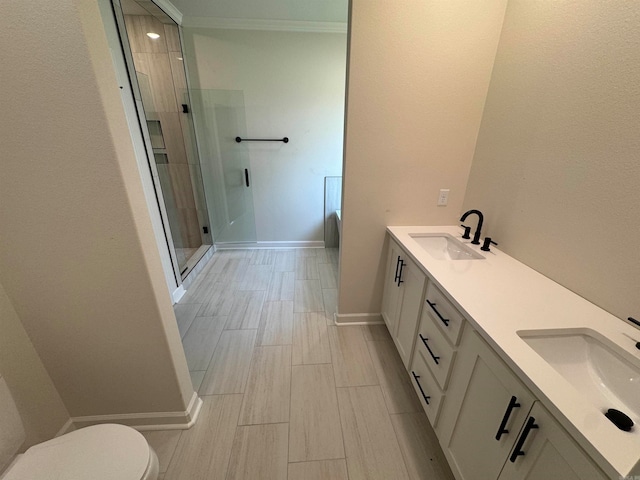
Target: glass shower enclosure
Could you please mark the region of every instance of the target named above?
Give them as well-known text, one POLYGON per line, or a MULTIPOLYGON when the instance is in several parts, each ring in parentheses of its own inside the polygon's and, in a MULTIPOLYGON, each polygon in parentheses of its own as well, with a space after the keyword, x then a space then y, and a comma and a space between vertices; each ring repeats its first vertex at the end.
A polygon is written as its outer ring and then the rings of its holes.
POLYGON ((134 64, 128 67, 136 73, 130 75, 134 90, 138 91, 143 109, 141 123, 149 157, 149 163, 174 267, 177 280, 184 279, 212 244, 212 239, 195 134, 178 27, 173 20, 152 2, 131 0, 113 0, 114 6, 119 2, 123 16, 124 24, 118 26, 126 32, 125 56, 134 64), (126 52, 126 42, 130 46, 130 52, 126 52))

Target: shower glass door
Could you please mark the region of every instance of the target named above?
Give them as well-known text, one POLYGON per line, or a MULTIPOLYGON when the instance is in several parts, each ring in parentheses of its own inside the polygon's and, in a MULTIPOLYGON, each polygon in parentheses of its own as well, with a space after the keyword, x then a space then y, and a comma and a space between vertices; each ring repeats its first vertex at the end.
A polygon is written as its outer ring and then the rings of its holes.
POLYGON ((208 208, 213 237, 216 244, 256 242, 256 233, 249 152, 245 146, 235 141, 236 137, 246 137, 246 119, 243 92, 234 90, 190 89, 191 103, 196 120, 196 131, 201 158, 203 182, 207 193, 208 208))
POLYGON ((142 126, 150 162, 151 171, 168 242, 171 246, 171 255, 177 280, 186 276, 210 247, 212 242, 197 149, 194 132, 178 26, 175 22, 153 3, 141 0, 112 0, 122 13, 122 19, 118 21, 121 34, 126 33, 126 44, 131 50, 124 55, 130 59, 129 68, 136 73, 131 79, 138 87, 140 95, 142 126))

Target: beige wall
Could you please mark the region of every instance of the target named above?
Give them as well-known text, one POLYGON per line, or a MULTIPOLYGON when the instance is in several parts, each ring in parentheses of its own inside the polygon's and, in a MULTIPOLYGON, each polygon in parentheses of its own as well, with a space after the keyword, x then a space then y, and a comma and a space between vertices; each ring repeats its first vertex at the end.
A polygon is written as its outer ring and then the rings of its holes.
POLYGON ((640 247, 640 226, 638 222, 640 171, 640 86, 640 10, 635 2, 551 2, 539 0, 509 2, 464 205, 465 208, 479 208, 485 213, 486 223, 485 233, 495 238, 503 250, 619 317, 640 316, 640 247))
POLYGON ((0 375, 5 379, 18 408, 26 431, 26 438, 25 447, 44 441, 54 436, 63 426, 68 419, 69 415, 62 401, 21 323, 1 284, 0 285, 0 375))
POLYGON ((5 112, 0 117, 0 143, 2 147, 2 174, 0 178, 0 281, 71 416, 100 415, 144 412, 177 412, 185 410, 192 390, 144 196, 110 55, 96 1, 86 0, 51 2, 40 0, 25 2, 11 0, 2 2, 0 9, 0 42, 3 46, 0 101, 5 112))
POLYGON ((459 217, 505 8, 506 0, 478 2, 458 1, 385 1, 352 0, 344 175, 343 218, 339 310, 340 314, 379 313, 384 271, 383 251, 386 225, 453 224, 459 217), (435 206, 440 188, 450 188, 449 206, 435 206))

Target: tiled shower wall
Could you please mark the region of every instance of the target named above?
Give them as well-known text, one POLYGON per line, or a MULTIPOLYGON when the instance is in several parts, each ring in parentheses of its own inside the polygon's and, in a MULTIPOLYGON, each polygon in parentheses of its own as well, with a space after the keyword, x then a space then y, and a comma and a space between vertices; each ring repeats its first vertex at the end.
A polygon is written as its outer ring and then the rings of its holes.
MULTIPOLYGON (((172 228, 175 246, 179 248, 196 248, 207 242, 199 225, 208 225, 205 211, 198 206, 205 206, 200 169, 192 136, 193 132, 189 115, 183 112, 182 104, 188 104, 186 93, 186 82, 178 30, 175 25, 162 23, 154 16, 124 15, 136 71, 147 76, 151 99, 143 99, 146 115, 152 131, 154 122, 159 122, 162 133, 162 137, 152 135, 156 164, 167 211, 172 228), (160 37, 154 40, 147 36, 148 31, 158 33, 160 37), (179 235, 173 230, 179 229, 179 235), (154 107, 147 105, 152 102, 154 107)), ((144 86, 140 81, 142 91, 144 86)))

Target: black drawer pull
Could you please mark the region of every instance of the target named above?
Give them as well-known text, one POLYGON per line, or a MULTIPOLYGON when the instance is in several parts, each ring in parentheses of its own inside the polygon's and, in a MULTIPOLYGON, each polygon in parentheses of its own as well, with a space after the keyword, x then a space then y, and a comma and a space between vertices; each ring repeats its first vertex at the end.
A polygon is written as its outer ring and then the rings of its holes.
POLYGON ((245 183, 246 187, 249 187, 250 185, 249 178, 249 174, 248 169, 244 169, 245 179, 245 183))
POLYGON ((510 432, 505 427, 514 408, 517 408, 521 406, 517 401, 517 398, 514 396, 512 396, 507 407, 504 415, 496 435, 495 439, 499 441, 502 435, 510 432))
POLYGON ((419 381, 420 376, 416 375, 414 371, 411 371, 412 375, 414 379, 417 384, 420 391, 427 405, 431 404, 430 403, 429 401, 430 397, 425 394, 423 389, 419 381))
POLYGON ((539 428, 539 427, 535 422, 535 418, 530 416, 519 439, 515 447, 513 452, 510 457, 510 462, 514 463, 519 456, 524 456, 525 453, 522 448, 531 430, 539 428))
POLYGON ((401 261, 399 256, 399 271, 397 275, 397 286, 400 287, 400 284, 405 282, 401 279, 402 275, 403 268, 406 264, 402 259, 401 261))
POLYGON ((436 364, 439 365, 439 361, 440 357, 435 355, 434 354, 427 343, 428 339, 422 336, 422 334, 419 334, 419 336, 422 341, 436 364))
POLYGON ((426 301, 430 307, 431 307, 438 317, 443 323, 444 325, 448 327, 449 325, 449 319, 445 319, 439 312, 436 308, 436 304, 435 302, 431 302, 427 299, 426 301))
POLYGON ((396 269, 395 273, 394 282, 397 282, 399 278, 399 268, 401 260, 401 258, 399 255, 397 258, 396 269))

